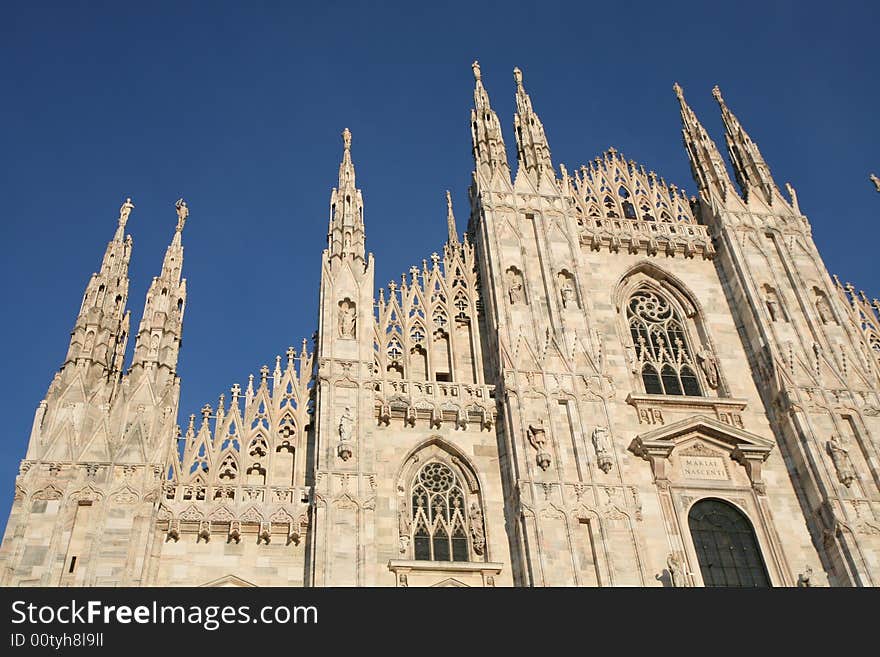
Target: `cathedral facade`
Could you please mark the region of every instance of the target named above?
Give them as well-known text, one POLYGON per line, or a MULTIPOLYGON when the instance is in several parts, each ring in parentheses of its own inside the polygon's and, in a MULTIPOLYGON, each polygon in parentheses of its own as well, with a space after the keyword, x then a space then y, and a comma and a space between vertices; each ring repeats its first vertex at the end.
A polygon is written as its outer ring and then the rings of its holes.
POLYGON ((313 342, 304 341, 178 426, 178 361, 187 296, 182 241, 188 206, 177 201, 177 226, 160 272, 150 286, 130 365, 124 363, 131 322, 127 304, 131 239, 124 230, 133 204, 127 199, 98 272, 89 280, 62 365, 38 406, 0 553, 0 584, 7 586, 656 586, 701 587, 876 586, 880 578, 880 304, 828 275, 791 185, 780 190, 760 152, 715 87, 734 176, 676 84, 685 146, 699 193, 695 199, 611 149, 574 172, 555 167, 541 122, 516 68, 516 171, 509 165, 501 127, 476 64, 471 129, 474 160, 468 227, 461 239, 448 201, 448 238, 443 247, 384 289, 375 289, 373 256, 366 251, 364 209, 346 129, 337 187, 331 193, 328 244, 323 253, 317 329, 313 342))

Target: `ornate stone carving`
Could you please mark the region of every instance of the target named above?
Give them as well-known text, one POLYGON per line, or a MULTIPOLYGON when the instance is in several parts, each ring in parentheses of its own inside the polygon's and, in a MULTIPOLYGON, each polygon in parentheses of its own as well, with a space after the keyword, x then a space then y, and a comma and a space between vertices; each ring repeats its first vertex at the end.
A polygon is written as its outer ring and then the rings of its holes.
POLYGON ((475 501, 471 503, 468 515, 469 519, 473 550, 478 555, 482 555, 485 547, 485 537, 482 511, 478 503, 475 501))
POLYGON ((411 538, 411 525, 412 519, 407 505, 405 499, 401 497, 399 501, 398 521, 399 527, 399 550, 401 554, 405 554, 409 546, 411 538))
POLYGON ((354 420, 350 408, 346 407, 338 422, 338 430, 340 441, 337 447, 337 454, 343 461, 347 461, 353 454, 351 444, 354 426, 354 420))
POLYGON ((667 568, 669 572, 671 587, 688 587, 687 579, 684 566, 680 558, 674 553, 669 553, 667 560, 667 568))
POLYGON ((343 338, 354 338, 356 335, 356 306, 354 302, 349 299, 345 299, 339 303, 339 336, 343 338))
POLYGON ((522 273, 515 267, 509 267, 505 273, 505 278, 506 288, 510 304, 515 305, 524 303, 524 286, 522 273))
POLYGON ((610 471, 613 465, 611 453, 612 447, 609 440, 607 427, 601 426, 594 428, 592 432, 592 441, 596 454, 598 467, 606 474, 610 471))
POLYGON ((812 587, 812 578, 813 570, 811 566, 807 566, 804 572, 798 574, 797 587, 812 587))
POLYGON ((826 449, 831 458, 835 468, 839 481, 849 488, 856 476, 856 474, 848 450, 844 444, 844 439, 832 433, 831 439, 826 443, 826 449))
POLYGON ((716 389, 719 384, 719 378, 716 357, 706 347, 701 346, 697 353, 697 360, 706 378, 707 382, 711 389, 716 389))
POLYGON ((546 442, 546 435, 542 420, 540 420, 534 425, 529 425, 527 432, 529 442, 537 452, 536 457, 537 464, 545 471, 551 465, 551 457, 549 453, 545 448, 546 442))

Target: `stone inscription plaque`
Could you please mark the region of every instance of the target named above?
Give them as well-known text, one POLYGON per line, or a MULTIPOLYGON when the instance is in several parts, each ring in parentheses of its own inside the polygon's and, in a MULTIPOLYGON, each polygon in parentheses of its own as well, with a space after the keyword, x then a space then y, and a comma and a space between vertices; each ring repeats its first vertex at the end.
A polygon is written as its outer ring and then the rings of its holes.
POLYGON ((706 456, 684 455, 681 458, 682 473, 685 478, 692 479, 715 480, 727 480, 728 476, 723 459, 717 456, 706 456))

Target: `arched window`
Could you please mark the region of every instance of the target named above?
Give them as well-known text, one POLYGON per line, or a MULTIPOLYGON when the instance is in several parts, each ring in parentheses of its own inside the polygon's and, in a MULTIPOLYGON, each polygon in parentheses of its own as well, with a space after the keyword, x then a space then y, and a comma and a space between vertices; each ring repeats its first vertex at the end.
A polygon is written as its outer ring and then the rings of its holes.
POLYGON ((710 587, 770 587, 770 582, 762 556, 751 523, 740 511, 728 503, 715 499, 705 499, 696 503, 689 512, 688 522, 705 586, 710 587))
POLYGON ((683 395, 694 396, 702 395, 691 350, 684 327, 674 306, 664 297, 649 289, 641 288, 630 297, 627 310, 629 325, 639 367, 647 394, 683 395))
MULTIPOLYGON (((432 461, 423 466, 417 473, 412 483, 411 496, 413 543, 414 556, 416 560, 448 561, 469 561, 468 514, 464 489, 454 471, 443 463, 432 461)), ((481 525, 478 530, 482 534, 483 529, 481 525)), ((482 513, 479 520, 482 524, 482 513)))

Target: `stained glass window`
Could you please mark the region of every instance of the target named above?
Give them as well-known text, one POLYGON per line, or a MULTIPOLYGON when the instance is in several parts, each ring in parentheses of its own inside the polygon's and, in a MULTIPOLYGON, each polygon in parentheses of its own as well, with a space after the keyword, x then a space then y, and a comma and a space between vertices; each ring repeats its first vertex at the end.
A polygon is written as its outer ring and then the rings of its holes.
POLYGON ((646 394, 702 396, 702 393, 684 327, 675 309, 666 298, 648 289, 640 289, 631 296, 627 310, 630 330, 646 394))
POLYGON ((468 522, 463 489, 456 474, 445 464, 434 461, 426 464, 418 473, 413 483, 411 498, 414 557, 418 560, 447 561, 469 561, 469 542, 467 526, 468 522))

